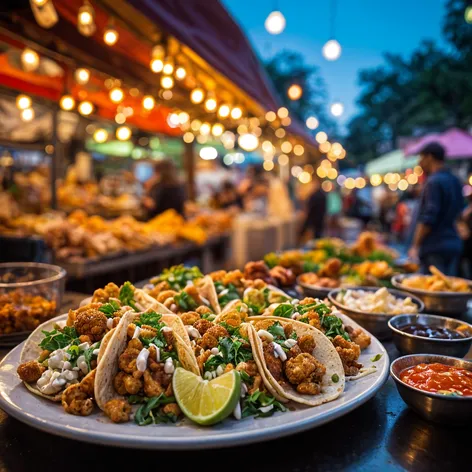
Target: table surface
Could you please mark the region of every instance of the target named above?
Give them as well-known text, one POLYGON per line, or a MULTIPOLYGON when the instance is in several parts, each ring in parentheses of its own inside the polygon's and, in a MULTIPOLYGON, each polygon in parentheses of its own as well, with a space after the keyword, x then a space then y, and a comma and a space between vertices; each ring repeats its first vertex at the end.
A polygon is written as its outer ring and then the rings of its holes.
MULTIPOLYGON (((455 427, 438 425, 425 421, 408 408, 399 396, 393 380, 389 379, 375 397, 351 413, 324 426, 286 438, 255 445, 207 451, 178 452, 171 454, 148 451, 135 451, 82 443, 54 436, 32 428, 10 417, 0 409, 0 472, 17 472, 35 470, 61 470, 66 466, 68 472, 80 471, 121 469, 125 461, 135 460, 140 470, 152 470, 159 464, 178 466, 178 470, 202 469, 231 471, 252 470, 291 471, 298 472, 316 470, 360 470, 365 471, 408 470, 420 471, 469 469, 470 465, 468 453, 470 429, 466 427, 455 427), (234 460, 239 453, 242 460, 234 460)), ((66 303, 75 306, 84 295, 66 294, 66 303)), ((391 342, 385 342, 391 361, 400 355, 391 342)), ((7 350, 0 350, 0 359, 6 354, 7 350)))

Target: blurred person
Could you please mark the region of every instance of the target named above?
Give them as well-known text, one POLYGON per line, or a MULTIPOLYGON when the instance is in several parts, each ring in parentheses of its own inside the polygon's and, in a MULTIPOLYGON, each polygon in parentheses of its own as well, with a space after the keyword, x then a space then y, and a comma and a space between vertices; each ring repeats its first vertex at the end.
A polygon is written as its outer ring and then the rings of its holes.
POLYGON ((369 223, 372 219, 373 213, 373 209, 371 203, 367 199, 363 197, 362 193, 356 188, 351 192, 351 196, 350 205, 347 211, 347 216, 357 219, 361 221, 364 229, 366 228, 369 223))
POLYGON ((397 238, 398 242, 405 242, 407 238, 409 230, 411 226, 416 205, 419 203, 413 191, 408 191, 403 194, 396 206, 394 220, 392 226, 392 230, 397 238))
POLYGON ((328 236, 333 237, 340 237, 341 229, 340 223, 340 219, 342 212, 342 199, 340 193, 335 189, 334 189, 327 193, 327 228, 328 236))
POLYGON ((433 265, 446 274, 451 276, 456 275, 462 251, 463 245, 456 228, 457 221, 464 207, 461 182, 450 171, 445 168, 445 150, 438 142, 428 143, 421 151, 419 164, 428 177, 420 198, 416 227, 411 247, 408 253, 413 260, 419 259, 422 273, 429 274, 429 266, 433 265))
POLYGON ((179 214, 184 215, 185 190, 177 175, 177 171, 174 163, 169 159, 164 159, 155 163, 154 172, 150 179, 145 182, 144 187, 146 193, 142 199, 142 203, 148 213, 148 217, 151 218, 169 209, 173 209, 179 214))
POLYGON ((461 220, 458 224, 457 228, 460 236, 463 241, 463 250, 460 271, 462 276, 468 279, 472 279, 472 194, 467 196, 467 205, 462 214, 461 220))
POLYGON ((244 206, 250 211, 254 211, 258 213, 265 213, 267 209, 267 201, 269 190, 269 183, 262 166, 258 165, 253 165, 248 168, 246 177, 241 182, 238 189, 239 193, 244 200, 244 206))
POLYGON ((227 180, 223 182, 220 191, 216 192, 213 199, 216 208, 224 209, 232 207, 237 207, 242 208, 243 204, 242 199, 238 193, 236 187, 233 182, 227 180))
POLYGON ((327 200, 326 193, 321 188, 320 182, 314 179, 312 180, 313 191, 306 201, 306 216, 299 235, 299 239, 301 240, 307 230, 311 230, 315 239, 322 238, 324 233, 327 208, 327 200))

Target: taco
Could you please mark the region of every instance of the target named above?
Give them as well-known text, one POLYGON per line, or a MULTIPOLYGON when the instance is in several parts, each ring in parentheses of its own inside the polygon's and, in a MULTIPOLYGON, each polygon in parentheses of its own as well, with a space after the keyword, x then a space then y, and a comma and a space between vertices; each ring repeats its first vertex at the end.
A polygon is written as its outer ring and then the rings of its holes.
POLYGON ((187 335, 181 320, 175 315, 157 313, 151 310, 141 313, 129 312, 123 316, 105 350, 96 374, 94 393, 97 404, 113 422, 129 422, 133 404, 142 404, 136 412, 135 419, 138 424, 142 425, 151 423, 175 421, 182 415, 173 395, 172 386, 172 379, 175 368, 181 366, 196 374, 200 373, 192 349, 182 337, 187 335))
MULTIPOLYGON (((93 402, 87 402, 87 408, 81 413, 73 407, 63 398, 63 394, 73 385, 76 390, 84 380, 86 384, 92 383, 96 367, 103 353, 111 338, 114 328, 129 307, 121 307, 117 302, 107 304, 97 303, 88 304, 76 310, 70 310, 67 319, 62 319, 55 323, 47 322, 38 327, 26 341, 21 354, 21 363, 16 371, 28 390, 37 395, 49 400, 58 402, 62 400, 66 412, 76 414, 91 413, 93 406, 93 402)), ((90 398, 85 395, 84 401, 90 398)))
POLYGON ((312 298, 306 298, 300 301, 295 300, 270 307, 264 313, 264 315, 293 319, 318 329, 326 335, 335 347, 340 357, 343 364, 345 375, 351 377, 358 376, 363 366, 358 361, 361 351, 369 346, 371 342, 371 337, 366 331, 336 310, 330 307, 318 299, 312 298))
POLYGON ((334 346, 325 335, 318 330, 296 321, 273 317, 250 317, 249 338, 256 354, 255 359, 259 369, 263 373, 266 382, 270 383, 280 396, 299 403, 311 406, 317 406, 336 399, 344 390, 345 378, 342 364, 334 346))

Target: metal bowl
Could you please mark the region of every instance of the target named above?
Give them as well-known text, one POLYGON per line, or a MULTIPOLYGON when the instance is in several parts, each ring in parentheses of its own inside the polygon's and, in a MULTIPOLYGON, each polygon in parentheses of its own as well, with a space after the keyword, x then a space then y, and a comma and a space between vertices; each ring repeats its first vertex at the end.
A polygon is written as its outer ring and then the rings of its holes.
POLYGON ((472 420, 472 397, 466 397, 448 396, 424 391, 410 386, 404 383, 400 378, 400 373, 405 369, 423 363, 440 363, 466 369, 472 371, 472 362, 453 357, 427 354, 419 354, 417 355, 409 355, 401 357, 392 362, 390 369, 390 373, 395 382, 400 395, 407 405, 423 417, 428 420, 441 423, 456 424, 470 423, 472 420))
POLYGON ((393 334, 393 340, 398 350, 403 354, 410 354, 423 353, 443 355, 463 358, 466 355, 472 344, 472 325, 455 319, 433 315, 425 314, 420 314, 414 315, 407 314, 403 315, 398 315, 389 320, 388 325, 393 334), (458 329, 469 336, 459 339, 446 339, 428 338, 407 333, 400 329, 408 324, 418 324, 425 325, 429 327, 439 327, 454 330, 458 329))
POLYGON ((333 288, 322 287, 317 285, 309 284, 300 280, 300 275, 297 279, 297 283, 300 287, 302 291, 304 296, 322 299, 324 299, 328 296, 329 292, 333 290, 333 288))
MULTIPOLYGON (((401 290, 412 294, 424 301, 425 309, 430 312, 442 315, 458 315, 466 312, 468 303, 472 298, 472 292, 436 292, 412 288, 403 285, 404 280, 422 274, 400 274, 392 277, 392 284, 397 288, 401 290)), ((467 281, 472 289, 472 281, 467 281)))
MULTIPOLYGON (((392 333, 387 322, 398 314, 376 313, 370 313, 352 309, 342 304, 336 300, 337 295, 346 288, 339 288, 331 291, 328 295, 330 302, 340 310, 353 319, 368 331, 376 336, 379 340, 384 340, 392 338, 392 333)), ((388 289, 388 292, 398 298, 405 299, 409 297, 418 307, 418 312, 422 312, 424 308, 424 304, 421 300, 407 293, 398 290, 388 289)), ((353 287, 352 290, 359 290, 375 292, 380 289, 377 287, 353 287)))

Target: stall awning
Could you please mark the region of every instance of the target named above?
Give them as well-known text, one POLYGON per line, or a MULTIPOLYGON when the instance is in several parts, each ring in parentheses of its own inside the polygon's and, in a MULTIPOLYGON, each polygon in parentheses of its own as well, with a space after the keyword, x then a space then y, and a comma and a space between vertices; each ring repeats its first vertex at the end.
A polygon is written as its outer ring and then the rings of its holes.
POLYGON ((366 174, 370 176, 374 174, 378 174, 383 175, 389 172, 402 172, 417 165, 418 163, 418 156, 412 156, 406 157, 402 150, 396 150, 385 154, 369 162, 366 166, 366 174))

